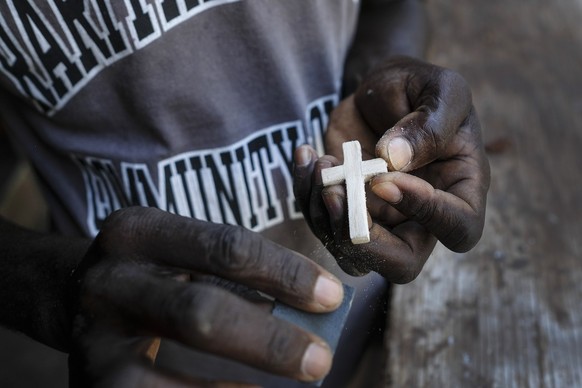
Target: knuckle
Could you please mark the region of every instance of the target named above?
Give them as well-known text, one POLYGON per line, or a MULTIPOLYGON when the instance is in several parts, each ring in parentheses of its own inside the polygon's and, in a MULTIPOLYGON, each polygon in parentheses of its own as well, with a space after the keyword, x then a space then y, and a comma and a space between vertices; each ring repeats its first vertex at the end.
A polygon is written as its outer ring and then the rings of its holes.
POLYGON ((296 335, 296 330, 291 330, 280 327, 282 326, 275 320, 270 318, 269 323, 268 332, 270 333, 264 358, 264 366, 269 369, 280 370, 285 370, 290 368, 289 363, 291 363, 294 358, 293 356, 299 356, 299 352, 294 352, 303 341, 299 341, 296 335))
POLYGON ((454 70, 447 68, 442 68, 441 77, 442 83, 445 85, 451 85, 455 87, 461 91, 465 91, 466 93, 470 93, 470 88, 468 83, 462 75, 458 72, 454 70))
POLYGON ((483 222, 478 215, 473 215, 460 220, 458 220, 456 224, 451 228, 449 232, 442 240, 443 244, 453 251, 459 253, 463 253, 469 251, 477 244, 481 237, 483 232, 483 222))
POLYGON ((410 212, 413 220, 423 225, 427 225, 431 223, 435 216, 438 210, 438 207, 436 202, 432 200, 426 200, 422 201, 415 200, 411 201, 408 201, 409 206, 411 207, 410 212))
POLYGON ((103 223, 101 228, 101 232, 118 231, 123 230, 130 226, 133 220, 141 213, 147 213, 149 209, 143 209, 135 207, 131 207, 127 208, 123 208, 115 211, 108 216, 103 223))
POLYGON ((257 269, 259 259, 262 255, 264 241, 241 227, 235 226, 222 226, 218 227, 210 247, 210 264, 212 269, 219 273, 232 273, 253 270, 257 269))
POLYGON ((281 261, 279 265, 270 267, 270 278, 283 289, 293 294, 300 295, 301 293, 301 285, 306 277, 308 277, 304 270, 305 270, 301 263, 289 256, 289 257, 281 261))
POLYGON ((332 252, 340 268, 349 275, 356 277, 364 276, 373 270, 381 270, 380 268, 376 268, 374 260, 370 259, 368 254, 364 255, 359 251, 354 250, 354 246, 350 244, 350 245, 343 245, 333 251, 332 252))
POLYGON ((121 249, 129 250, 134 247, 135 237, 143 234, 148 224, 155 224, 155 220, 159 214, 159 210, 152 208, 130 207, 117 210, 109 215, 105 220, 101 226, 100 231, 95 240, 99 247, 105 252, 118 251, 121 249))
POLYGON ((88 314, 94 319, 98 318, 100 320, 120 317, 127 314, 126 295, 124 295, 124 286, 135 275, 127 265, 121 265, 117 262, 111 261, 103 261, 95 264, 85 270, 78 278, 76 286, 76 309, 84 314, 88 314))
POLYGON ((440 79, 440 88, 447 92, 447 96, 450 96, 449 104, 459 104, 459 106, 463 106, 467 114, 468 114, 472 106, 472 94, 470 86, 464 77, 456 71, 449 69, 443 69, 440 79))
POLYGON ((188 314, 184 314, 188 317, 189 324, 187 325, 190 333, 196 341, 206 343, 211 341, 215 338, 216 328, 219 323, 216 318, 217 313, 216 309, 216 305, 211 304, 206 300, 200 300, 198 299, 196 304, 191 304, 188 314))
POLYGON ((391 281, 397 284, 406 284, 411 282, 417 278, 421 271, 422 267, 416 263, 412 264, 408 264, 403 262, 401 262, 396 268, 393 273, 393 276, 391 277, 391 281))
POLYGON ((191 286, 185 288, 179 292, 171 295, 170 300, 163 304, 162 309, 162 315, 165 321, 170 323, 169 327, 178 332, 183 336, 191 338, 196 343, 202 344, 209 343, 214 337, 217 331, 216 328, 219 324, 217 317, 218 309, 222 304, 216 302, 220 297, 219 290, 211 287, 199 287, 191 286))

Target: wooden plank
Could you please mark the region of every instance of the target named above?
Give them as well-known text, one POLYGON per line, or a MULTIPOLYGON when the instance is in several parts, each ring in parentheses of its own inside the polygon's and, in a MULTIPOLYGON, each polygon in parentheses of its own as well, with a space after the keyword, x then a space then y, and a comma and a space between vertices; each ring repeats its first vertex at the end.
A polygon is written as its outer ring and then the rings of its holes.
POLYGON ((492 180, 484 237, 476 249, 466 254, 454 254, 439 246, 419 278, 409 285, 395 286, 387 338, 389 379, 385 386, 407 387, 582 387, 582 222, 582 78, 582 2, 578 1, 509 1, 467 2, 459 0, 434 0, 427 3, 432 33, 429 60, 459 70, 471 84, 490 152, 492 180))

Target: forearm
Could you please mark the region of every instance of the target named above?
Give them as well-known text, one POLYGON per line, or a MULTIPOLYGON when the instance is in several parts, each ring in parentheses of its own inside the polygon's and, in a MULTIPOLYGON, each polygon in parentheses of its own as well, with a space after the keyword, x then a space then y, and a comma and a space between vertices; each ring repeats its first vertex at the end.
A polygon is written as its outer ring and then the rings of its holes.
POLYGON ((426 43, 426 32, 424 8, 420 0, 363 0, 360 13, 356 35, 346 61, 344 72, 344 86, 343 91, 344 95, 351 94, 357 87, 365 75, 379 63, 392 56, 399 55, 405 55, 415 57, 423 57, 426 43))
POLYGON ((70 331, 69 292, 69 282, 70 274, 87 250, 89 241, 84 239, 76 239, 38 233, 27 230, 8 222, 0 217, 0 269, 2 276, 0 283, 0 325, 22 332, 39 341, 57 349, 67 350, 70 331))

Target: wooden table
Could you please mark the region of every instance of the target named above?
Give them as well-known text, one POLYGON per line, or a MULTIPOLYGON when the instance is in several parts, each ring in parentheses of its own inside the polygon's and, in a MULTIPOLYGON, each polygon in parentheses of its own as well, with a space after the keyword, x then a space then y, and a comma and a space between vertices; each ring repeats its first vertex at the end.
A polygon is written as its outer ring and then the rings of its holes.
POLYGON ((389 350, 387 387, 582 387, 582 0, 491 0, 487 1, 427 0, 432 35, 429 54, 430 61, 458 70, 463 74, 472 87, 490 157, 492 180, 484 235, 479 245, 468 254, 454 254, 442 247, 434 253, 420 277, 411 284, 395 287, 389 324, 390 332, 385 342, 389 350))

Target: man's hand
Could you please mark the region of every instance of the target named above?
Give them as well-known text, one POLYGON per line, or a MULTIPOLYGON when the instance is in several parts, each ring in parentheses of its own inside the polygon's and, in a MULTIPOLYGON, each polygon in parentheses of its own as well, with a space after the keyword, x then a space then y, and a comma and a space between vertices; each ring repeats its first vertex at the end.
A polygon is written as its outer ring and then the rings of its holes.
POLYGON ((490 173, 481 138, 481 130, 466 82, 457 73, 415 59, 400 57, 387 62, 378 68, 365 79, 354 95, 344 99, 332 114, 326 137, 326 148, 329 155, 318 160, 315 151, 306 145, 297 149, 295 156, 295 193, 304 214, 312 229, 336 258, 343 269, 352 275, 363 274, 371 270, 379 272, 392 282, 407 283, 418 275, 438 240, 452 250, 461 252, 471 249, 479 240, 483 230, 487 191, 489 186, 490 173), (371 181, 368 196, 371 242, 367 244, 352 245, 347 234, 347 218, 345 190, 341 185, 323 188, 321 184, 321 169, 340 164, 342 142, 360 140, 364 158, 382 157, 389 165, 389 173, 377 176, 371 181))
POLYGON ((269 310, 234 293, 232 288, 215 286, 208 278, 231 281, 250 295, 252 290, 259 290, 294 307, 311 312, 328 312, 338 307, 342 301, 343 289, 339 280, 310 260, 241 228, 214 224, 177 216, 154 209, 130 208, 116 212, 108 218, 76 272, 73 293, 79 295, 74 312, 73 343, 71 353, 71 381, 73 386, 191 386, 195 381, 183 379, 154 367, 151 360, 156 351, 156 337, 168 338, 199 350, 227 357, 273 373, 304 381, 320 380, 329 370, 331 365, 331 352, 323 340, 271 315, 269 310))

